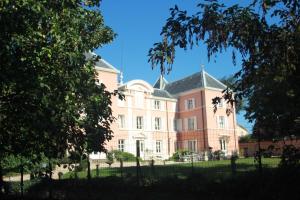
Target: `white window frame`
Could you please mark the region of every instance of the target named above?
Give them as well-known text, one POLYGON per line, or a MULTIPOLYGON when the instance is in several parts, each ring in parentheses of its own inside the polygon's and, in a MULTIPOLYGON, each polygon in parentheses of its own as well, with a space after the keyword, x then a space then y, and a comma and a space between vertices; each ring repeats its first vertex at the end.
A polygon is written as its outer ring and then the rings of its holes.
POLYGON ((154 100, 154 109, 157 110, 161 110, 161 101, 157 100, 154 100))
POLYGON ((187 130, 195 130, 195 118, 194 117, 192 118, 188 118, 187 123, 187 130))
POLYGON ((155 125, 155 130, 161 130, 161 128, 162 122, 161 124, 162 121, 160 117, 155 117, 154 121, 155 125))
POLYGON ((137 116, 136 119, 136 129, 143 129, 143 117, 141 116, 137 116))
POLYGON ((122 115, 118 115, 118 126, 120 129, 125 128, 125 115, 121 114, 122 115))
POLYGON ((218 121, 218 128, 224 129, 226 126, 226 121, 225 116, 219 116, 217 117, 218 121))
POLYGON ((156 140, 156 153, 161 153, 162 151, 162 141, 160 140, 156 140))
POLYGON ((118 150, 124 152, 125 148, 125 140, 123 139, 119 139, 118 142, 118 150))
POLYGON ((188 140, 188 151, 193 152, 197 152, 197 141, 195 140, 188 140))
POLYGON ((220 144, 220 149, 223 151, 227 151, 228 147, 228 145, 226 139, 223 139, 223 138, 219 140, 220 144))
POLYGON ((185 106, 186 110, 191 110, 195 108, 195 99, 194 98, 190 98, 190 99, 185 100, 185 106))

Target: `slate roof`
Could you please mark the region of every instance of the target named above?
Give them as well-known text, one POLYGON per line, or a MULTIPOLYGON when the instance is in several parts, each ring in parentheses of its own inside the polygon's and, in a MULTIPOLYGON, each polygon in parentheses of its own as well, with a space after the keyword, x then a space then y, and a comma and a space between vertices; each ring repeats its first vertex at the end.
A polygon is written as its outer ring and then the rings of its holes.
MULTIPOLYGON (((117 73, 119 73, 119 70, 118 70, 109 63, 103 59, 101 58, 99 59, 97 59, 99 60, 95 62, 95 66, 96 68, 98 67, 114 71, 117 73)), ((87 52, 89 53, 85 53, 86 59, 89 60, 87 59, 92 59, 94 57, 98 56, 98 55, 92 52, 87 52)))
POLYGON ((174 98, 170 93, 165 90, 159 89, 154 88, 154 92, 152 94, 153 96, 165 98, 174 98))
MULTIPOLYGON (((213 77, 203 70, 202 71, 191 75, 182 79, 169 83, 165 84, 165 85, 162 89, 166 90, 167 91, 172 95, 173 95, 184 92, 194 89, 199 88, 206 88, 225 89, 226 87, 225 85, 213 77)), ((155 83, 154 87, 158 86, 160 79, 155 83)))
POLYGON ((154 84, 154 86, 152 87, 159 89, 163 89, 168 83, 168 81, 161 75, 154 84))

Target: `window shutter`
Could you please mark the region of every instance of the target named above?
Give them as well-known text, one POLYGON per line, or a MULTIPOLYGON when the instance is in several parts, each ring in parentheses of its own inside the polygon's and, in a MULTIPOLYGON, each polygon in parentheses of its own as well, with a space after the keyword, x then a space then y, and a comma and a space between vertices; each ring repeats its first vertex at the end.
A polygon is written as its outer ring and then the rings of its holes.
POLYGON ((194 130, 197 130, 197 117, 195 115, 194 120, 194 130))
POLYGON ((196 106, 195 103, 195 98, 192 99, 193 104, 193 108, 197 107, 196 106))
POLYGON ((229 126, 228 122, 228 118, 227 117, 223 117, 225 118, 225 128, 229 128, 229 127, 228 124, 229 126))
POLYGON ((216 115, 216 120, 217 126, 215 127, 220 128, 219 123, 219 117, 220 116, 216 115))
POLYGON ((181 119, 177 119, 176 121, 177 125, 177 131, 182 131, 182 123, 181 119))
POLYGON ((183 128, 185 131, 188 130, 188 118, 184 118, 184 128, 183 128))
POLYGON ((188 110, 188 101, 186 100, 184 101, 185 105, 185 110, 188 110))

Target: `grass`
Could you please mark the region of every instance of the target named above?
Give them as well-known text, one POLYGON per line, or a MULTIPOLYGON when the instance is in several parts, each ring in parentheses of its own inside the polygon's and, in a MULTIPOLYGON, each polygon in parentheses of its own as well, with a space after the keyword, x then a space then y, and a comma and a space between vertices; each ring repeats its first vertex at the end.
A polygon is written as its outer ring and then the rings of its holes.
MULTIPOLYGON (((146 166, 141 166, 140 171, 141 176, 144 177, 156 178, 157 179, 165 177, 174 176, 181 178, 185 178, 192 173, 199 173, 203 174, 207 177, 213 179, 219 177, 223 177, 230 176, 232 172, 230 160, 221 160, 219 161, 209 161, 201 162, 189 163, 177 163, 169 165, 155 165, 154 167, 146 166)), ((107 177, 111 176, 124 177, 129 177, 136 176, 137 170, 138 169, 134 166, 130 167, 116 168, 111 168, 107 167, 99 169, 99 175, 96 170, 91 170, 92 177, 107 177)), ((236 161, 237 167, 237 173, 241 173, 256 170, 255 164, 253 158, 246 158, 244 159, 239 159, 236 161)), ((278 166, 280 159, 278 158, 263 158, 262 162, 264 168, 273 168, 278 166)), ((82 171, 78 172, 76 176, 74 172, 69 172, 63 176, 64 179, 73 178, 77 177, 83 180, 87 175, 87 171, 82 171)))
MULTIPOLYGON (((164 199, 171 199, 175 200, 180 199, 194 200, 199 199, 272 199, 289 199, 298 194, 300 182, 300 169, 289 170, 276 168, 279 162, 278 158, 264 158, 262 161, 264 170, 260 174, 256 169, 254 164, 253 158, 237 159, 237 174, 231 174, 230 160, 212 161, 194 163, 193 169, 191 163, 177 163, 173 165, 162 165, 153 167, 147 166, 141 167, 142 180, 140 185, 137 184, 136 171, 136 167, 123 167, 123 177, 121 177, 121 173, 119 168, 102 168, 100 172, 100 177, 95 177, 96 170, 92 171, 94 177, 90 180, 86 180, 86 171, 78 172, 78 179, 70 179, 69 177, 72 173, 66 174, 63 180, 42 180, 30 186, 27 190, 25 199, 103 199, 111 200, 116 199, 141 199, 145 200, 164 199)), ((12 195, 7 198, 12 199, 17 196, 12 195)))

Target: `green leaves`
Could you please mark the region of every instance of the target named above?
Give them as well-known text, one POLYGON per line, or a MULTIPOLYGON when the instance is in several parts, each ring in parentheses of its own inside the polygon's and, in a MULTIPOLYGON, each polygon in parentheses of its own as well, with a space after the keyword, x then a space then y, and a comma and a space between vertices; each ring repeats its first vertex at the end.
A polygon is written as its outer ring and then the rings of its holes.
POLYGON ((100 0, 80 1, 67 1, 21 0, 0 2, 0 23, 1 27, 0 38, 0 77, 1 81, 0 88, 0 130, 1 134, 0 141, 0 157, 6 153, 18 155, 31 158, 33 154, 38 155, 42 153, 49 158, 54 158, 62 156, 68 150, 78 151, 82 154, 87 152, 86 148, 91 136, 97 140, 98 145, 92 146, 95 151, 103 149, 103 142, 111 137, 110 123, 114 119, 111 115, 110 102, 111 94, 105 90, 105 86, 99 87, 94 84, 94 59, 88 62, 83 54, 112 41, 115 35, 112 30, 104 24, 103 18, 98 10, 86 7, 100 5, 100 0), (86 111, 86 117, 82 117, 82 111, 86 111))
MULTIPOLYGON (((159 65, 162 73, 169 72, 172 67, 173 60, 175 59, 175 51, 177 47, 186 49, 188 46, 192 48, 194 43, 198 43, 206 45, 208 59, 212 56, 227 50, 228 48, 233 49, 232 60, 235 65, 236 53, 242 56, 242 70, 236 73, 236 78, 234 86, 234 95, 228 90, 224 91, 223 97, 229 102, 235 102, 236 99, 247 99, 246 116, 249 121, 256 121, 256 128, 270 136, 278 134, 284 135, 295 134, 299 134, 299 124, 298 119, 300 115, 300 110, 299 99, 300 91, 298 85, 300 74, 299 64, 300 50, 300 20, 300 1, 294 0, 278 1, 280 0, 255 0, 249 6, 243 7, 237 4, 230 7, 221 4, 214 0, 207 3, 202 3, 198 5, 199 10, 196 14, 189 16, 186 11, 181 11, 177 6, 170 9, 170 15, 162 29, 162 41, 153 45, 148 54, 152 67, 159 65), (258 8, 263 8, 261 12, 258 8)), ((213 103, 218 103, 219 99, 215 98, 213 103)))

